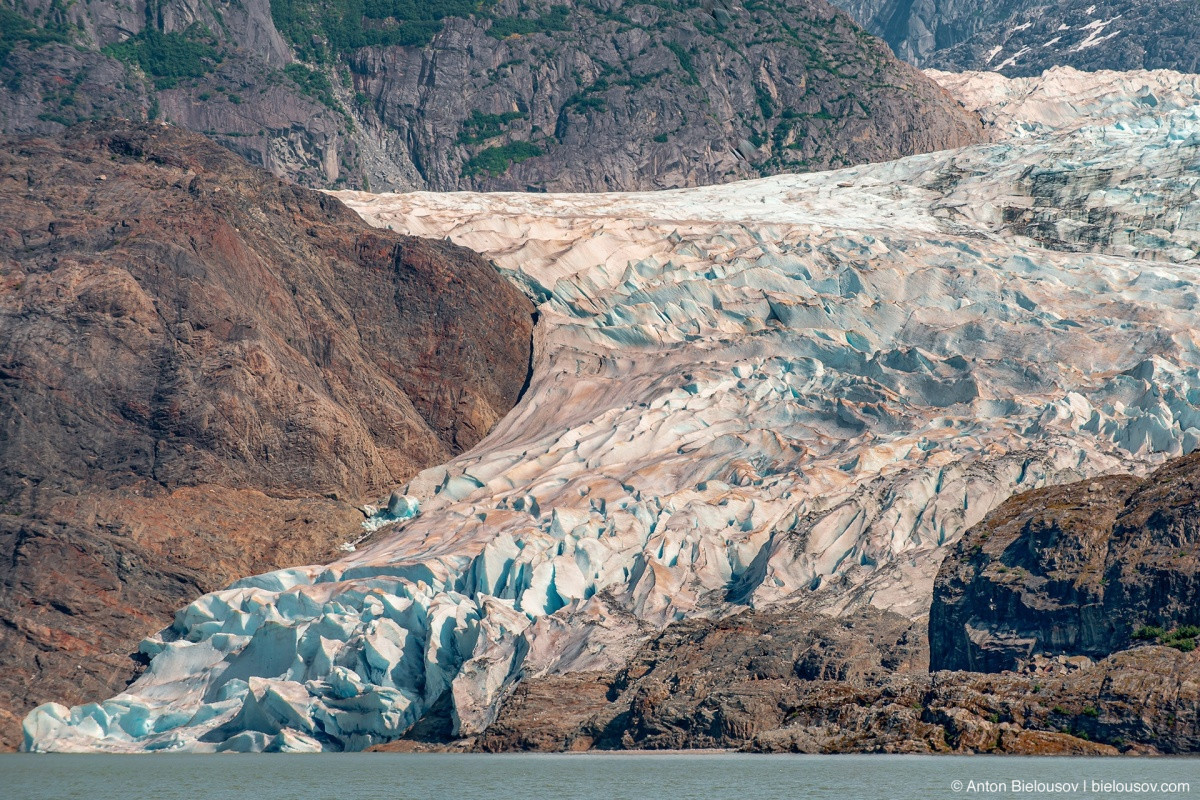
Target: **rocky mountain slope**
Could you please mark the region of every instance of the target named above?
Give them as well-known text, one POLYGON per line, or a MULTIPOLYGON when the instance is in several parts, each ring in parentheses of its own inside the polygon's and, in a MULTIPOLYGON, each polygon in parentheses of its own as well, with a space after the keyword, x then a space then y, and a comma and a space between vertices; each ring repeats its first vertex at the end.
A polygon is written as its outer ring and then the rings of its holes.
POLYGON ((0 448, 0 698, 2 742, 15 746, 17 721, 31 706, 55 697, 82 699, 120 691, 137 666, 127 655, 186 601, 249 573, 333 558, 339 544, 362 535, 358 504, 476 444, 515 402, 528 374, 532 306, 481 258, 457 246, 370 229, 337 200, 278 181, 196 134, 158 125, 87 125, 54 139, 8 139, 0 152, 0 448))
MULTIPOLYGON (((723 650, 750 652, 762 637, 753 623, 742 640, 728 630, 739 612, 786 613, 799 627, 781 635, 787 659, 762 652, 761 673, 788 693, 808 690, 786 677, 800 660, 835 678, 839 656, 798 658, 811 647, 860 647, 861 664, 918 664, 920 649, 886 633, 919 628, 929 611, 938 566, 960 537, 1016 492, 1119 472, 1141 474, 1196 447, 1200 358, 1195 291, 1200 228, 1193 170, 1200 133, 1194 76, 1065 74, 1015 90, 997 75, 973 76, 960 92, 993 121, 997 143, 844 170, 669 192, 571 195, 507 194, 339 195, 376 225, 459 242, 486 254, 539 305, 532 376, 520 403, 478 448, 414 478, 369 544, 335 562, 250 577, 190 603, 170 628, 142 643, 150 668, 128 691, 98 705, 41 707, 25 720, 25 746, 34 750, 352 750, 397 739, 418 724, 432 738, 441 724, 457 739, 485 736, 523 685, 533 699, 542 679, 565 680, 592 704, 629 690, 630 736, 672 743, 693 706, 714 721, 718 710, 699 695, 646 704, 694 659, 720 666, 723 650), (1013 209, 1056 211, 1050 201, 1095 210, 1095 236, 1070 213, 1036 236, 1013 209), (725 644, 638 675, 648 647, 675 650, 706 639, 725 644), (886 614, 873 643, 822 625, 886 614), (621 675, 620 684, 588 689, 588 675, 621 675), (1152 106, 1136 99, 1150 83, 1166 85, 1152 106), (1068 77, 1076 86, 1072 103, 1057 98, 1068 77), (1162 202, 1176 207, 1162 228, 1162 202)), ((731 727, 692 726, 758 737, 733 699, 718 708, 731 727)), ((1064 709, 1085 683, 1056 684, 1064 709)), ((969 684, 960 696, 989 697, 988 684, 969 684)), ((1104 681, 1111 664, 1078 679, 1104 681)))
POLYGON ((1098 659, 1141 640, 1169 642, 1190 653, 1200 632, 1200 571, 1196 516, 1200 501, 1200 456, 1193 455, 1162 468, 1144 479, 1120 476, 1034 491, 1014 497, 962 539, 944 566, 935 586, 929 637, 939 644, 932 660, 932 668, 992 671, 1017 668, 1036 655, 1083 655, 1098 659))
POLYGON ((521 683, 503 703, 495 722, 479 737, 463 741, 416 731, 380 749, 398 750, 462 748, 477 751, 729 747, 758 752, 998 753, 1032 755, 1107 755, 1119 753, 1193 753, 1200 748, 1200 657, 1153 644, 1121 652, 1101 660, 1049 658, 1031 661, 1026 670, 999 674, 926 671, 925 632, 909 620, 871 610, 840 619, 814 618, 785 607, 767 612, 746 612, 719 620, 690 620, 674 624, 649 642, 620 671, 539 675, 521 683))
POLYGON ((1053 66, 1068 66, 1087 71, 1103 70, 1166 69, 1189 73, 1200 72, 1200 19, 1191 0, 988 0, 982 3, 952 0, 839 0, 835 2, 868 30, 886 41, 900 57, 913 64, 950 71, 993 70, 1009 76, 1034 76, 1053 66))
POLYGON ((201 3, 190 0, 62 5, 55 0, 18 0, 0 8, 9 23, 0 57, 0 130, 13 133, 54 131, 63 123, 105 115, 161 118, 211 136, 254 163, 310 186, 407 189, 625 190, 690 186, 777 173, 816 170, 965 145, 980 140, 979 123, 925 76, 903 63, 823 0, 657 3, 622 0, 554 4, 523 1, 353 4, 291 0, 201 3))

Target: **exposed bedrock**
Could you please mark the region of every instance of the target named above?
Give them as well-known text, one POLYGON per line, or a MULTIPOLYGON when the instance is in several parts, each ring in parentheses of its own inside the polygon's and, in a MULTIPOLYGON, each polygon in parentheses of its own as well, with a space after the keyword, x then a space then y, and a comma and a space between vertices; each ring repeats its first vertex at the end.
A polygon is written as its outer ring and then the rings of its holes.
POLYGON ((1175 641, 1184 649, 1194 649, 1197 630, 1191 636, 1170 634, 1200 623, 1200 456, 1194 454, 1159 469, 1144 479, 1118 476, 1026 492, 1011 499, 966 534, 944 562, 935 585, 930 622, 931 668, 990 672, 1021 667, 1036 655, 1083 655, 1098 659, 1137 643, 1135 639, 1175 641), (1161 628, 1159 633, 1142 632, 1144 628, 1161 628))
POLYGON ((1118 753, 1191 753, 1200 748, 1200 657, 1155 645, 1118 653, 1098 662, 1048 659, 1020 673, 925 672, 924 627, 887 613, 866 612, 835 619, 781 609, 774 612, 749 612, 718 620, 691 620, 674 624, 644 647, 618 672, 582 672, 529 678, 505 701, 494 724, 470 741, 413 735, 383 748, 399 750, 453 747, 481 751, 530 750, 552 752, 590 749, 730 747, 758 752, 1000 753, 1028 755, 1104 755, 1118 753))
POLYGON ((127 654, 192 598, 250 573, 334 558, 339 543, 360 537, 363 516, 353 505, 475 445, 516 401, 529 369, 532 306, 485 261, 461 247, 371 229, 334 198, 282 183, 205 139, 176 128, 116 123, 79 127, 56 139, 8 139, 0 152, 0 472, 0 743, 16 744, 17 716, 47 698, 82 700, 120 691, 135 670, 127 654))
MULTIPOLYGON (((357 89, 369 97, 391 153, 405 158, 414 177, 402 188, 579 191, 637 190, 705 185, 764 175, 825 169, 965 145, 983 139, 978 119, 823 0, 792 0, 787 3, 649 3, 615 0, 599 5, 571 1, 561 30, 545 30, 526 35, 495 35, 505 17, 536 18, 535 5, 500 0, 491 10, 499 19, 447 19, 443 32, 424 48, 364 48, 349 57, 357 89), (499 155, 525 154, 492 167, 499 155)), ((382 172, 370 176, 377 188, 385 177, 382 172)))
POLYGON ((694 186, 772 174, 819 170, 965 145, 983 139, 978 117, 823 0, 744 3, 544 0, 422 4, 328 4, 306 0, 270 3, 265 0, 95 0, 64 5, 56 0, 21 0, 20 9, 33 33, 16 31, 21 17, 10 11, 5 24, 15 27, 0 63, 0 132, 52 133, 71 121, 111 116, 160 118, 210 136, 254 163, 308 186, 386 189, 626 190, 694 186))

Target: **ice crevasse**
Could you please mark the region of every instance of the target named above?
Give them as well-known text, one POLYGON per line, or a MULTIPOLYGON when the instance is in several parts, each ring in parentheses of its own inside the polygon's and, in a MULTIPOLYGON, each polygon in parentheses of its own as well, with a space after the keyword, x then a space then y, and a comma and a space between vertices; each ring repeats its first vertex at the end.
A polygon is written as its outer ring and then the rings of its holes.
POLYGON ((943 549, 1015 491, 1121 470, 1141 472, 1200 443, 1200 202, 1200 89, 1196 77, 1165 73, 1077 73, 1067 70, 1017 82, 989 75, 938 77, 995 124, 995 143, 836 171, 669 192, 583 195, 469 194, 339 195, 373 225, 453 240, 483 253, 539 304, 533 375, 519 406, 472 452, 417 476, 378 517, 366 544, 335 563, 253 576, 198 599, 141 646, 150 668, 120 696, 79 707, 45 704, 26 717, 24 748, 36 751, 296 751, 358 749, 400 736, 436 704, 448 705, 458 735, 482 732, 513 685, 530 675, 620 666, 647 635, 679 619, 788 603, 807 613, 841 614, 869 604, 918 618, 926 613, 943 549))

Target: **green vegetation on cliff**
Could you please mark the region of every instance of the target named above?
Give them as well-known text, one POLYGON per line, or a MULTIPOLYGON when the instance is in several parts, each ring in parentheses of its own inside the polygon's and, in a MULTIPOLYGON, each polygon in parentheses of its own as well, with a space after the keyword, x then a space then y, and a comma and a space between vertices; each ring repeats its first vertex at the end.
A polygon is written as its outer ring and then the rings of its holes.
POLYGON ((1184 625, 1168 632, 1164 628, 1157 626, 1143 626, 1134 633, 1132 638, 1136 641, 1142 641, 1160 644, 1172 647, 1183 652, 1191 652, 1197 648, 1197 639, 1200 635, 1200 626, 1184 625))
POLYGON ((350 0, 329 0, 323 3, 312 0, 272 0, 270 7, 275 25, 303 57, 319 63, 364 47, 375 46, 424 46, 444 27, 442 20, 448 17, 467 17, 482 10, 490 0, 350 0))
POLYGON ((180 79, 201 77, 214 69, 222 59, 216 48, 216 40, 208 30, 198 25, 192 25, 186 31, 165 33, 150 27, 122 42, 110 45, 104 49, 104 53, 128 64, 137 66, 153 79, 156 88, 162 89, 174 87, 180 79))
POLYGON ((499 39, 504 39, 514 35, 526 35, 540 32, 565 31, 570 29, 568 17, 569 10, 567 6, 561 5, 554 5, 549 12, 536 18, 508 17, 500 17, 495 19, 488 31, 489 36, 499 39))
POLYGON ((484 114, 474 110, 471 116, 464 123, 458 138, 459 143, 472 144, 480 143, 500 135, 508 124, 513 121, 523 118, 527 115, 522 112, 513 111, 500 114, 484 114))
POLYGON ((497 147, 488 147, 474 156, 463 165, 462 172, 464 176, 471 176, 486 172, 493 177, 507 172, 512 164, 521 162, 542 155, 542 149, 535 145, 525 141, 516 141, 497 147))
MULTIPOLYGON (((320 2, 313 0, 271 0, 271 12, 275 25, 305 59, 320 62, 370 46, 425 46, 443 29, 444 19, 453 17, 490 16, 487 12, 494 0, 343 0, 320 2)), ((541 32, 559 32, 570 30, 569 6, 555 4, 546 12, 534 17, 495 17, 487 31, 490 36, 499 39, 541 32)))
POLYGON ((31 50, 50 43, 69 43, 71 39, 71 26, 52 24, 40 27, 30 20, 8 7, 0 6, 0 66, 5 63, 10 52, 19 43, 25 43, 31 50))
POLYGON ((333 110, 344 113, 333 93, 333 89, 327 75, 323 72, 312 69, 300 63, 294 63, 286 65, 284 71, 288 77, 292 79, 304 94, 317 100, 333 110))

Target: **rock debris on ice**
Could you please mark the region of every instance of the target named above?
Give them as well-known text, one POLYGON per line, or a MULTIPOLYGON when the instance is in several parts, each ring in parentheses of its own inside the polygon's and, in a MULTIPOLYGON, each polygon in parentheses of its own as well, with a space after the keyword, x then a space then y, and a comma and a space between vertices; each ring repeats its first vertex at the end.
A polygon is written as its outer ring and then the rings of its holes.
POLYGON ((605 669, 623 663, 647 634, 677 619, 782 603, 833 615, 869 604, 917 617, 927 612, 934 575, 947 545, 1015 491, 1117 471, 1141 471, 1200 442, 1200 300, 1198 296, 1200 96, 1195 77, 1158 73, 1085 75, 1067 70, 1024 81, 981 74, 937 77, 992 121, 996 143, 832 172, 659 193, 582 195, 476 194, 339 195, 372 223, 419 235, 448 238, 486 254, 540 305, 531 385, 517 408, 473 451, 402 486, 371 524, 380 529, 366 545, 331 565, 284 570, 239 581, 182 609, 171 627, 142 644, 150 669, 126 692, 101 704, 42 706, 27 717, 25 747, 31 750, 353 750, 400 735, 448 693, 458 734, 480 732, 516 681, 551 671, 605 669))

